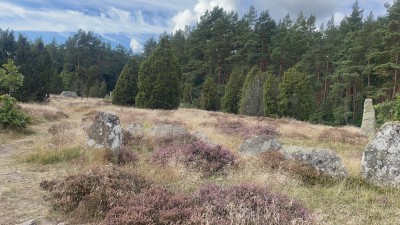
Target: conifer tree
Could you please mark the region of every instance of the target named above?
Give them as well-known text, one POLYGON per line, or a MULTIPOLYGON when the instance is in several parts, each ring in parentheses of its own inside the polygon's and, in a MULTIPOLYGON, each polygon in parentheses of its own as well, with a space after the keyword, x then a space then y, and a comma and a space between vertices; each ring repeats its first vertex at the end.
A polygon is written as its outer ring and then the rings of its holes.
POLYGON ((156 48, 143 63, 139 71, 138 86, 139 93, 136 97, 136 106, 143 108, 158 109, 175 109, 179 107, 180 101, 180 94, 179 77, 181 77, 181 71, 177 60, 172 53, 168 38, 165 34, 160 39, 159 44, 156 48))
POLYGON ((264 86, 264 90, 263 94, 264 98, 264 112, 266 116, 276 117, 279 114, 278 105, 279 90, 278 89, 278 80, 274 75, 270 74, 268 74, 264 86))
POLYGON ((100 84, 97 80, 90 88, 88 93, 88 97, 99 97, 99 94, 100 84))
POLYGON ((222 109, 224 112, 237 114, 239 109, 239 104, 241 96, 241 89, 242 91, 244 77, 240 69, 235 69, 232 73, 228 81, 227 85, 225 89, 225 93, 222 102, 222 109))
POLYGON ((242 96, 240 101, 239 114, 247 115, 252 116, 263 116, 264 114, 263 88, 264 78, 262 73, 258 66, 254 66, 251 70, 247 75, 242 91, 242 96))
POLYGON ((200 105, 201 103, 201 108, 207 110, 214 111, 218 110, 219 106, 219 99, 217 91, 217 86, 213 80, 212 77, 207 77, 203 85, 202 95, 201 96, 201 100, 200 105))
POLYGON ((305 73, 301 72, 299 67, 300 66, 296 65, 285 72, 279 85, 279 107, 282 115, 302 120, 306 120, 309 119, 310 114, 313 110, 313 105, 314 99, 312 86, 308 76, 305 73))
POLYGON ((112 103, 118 105, 134 105, 135 103, 135 98, 137 91, 137 82, 138 76, 139 66, 137 62, 134 58, 131 58, 125 66, 122 71, 119 77, 112 95, 112 103))
POLYGON ((107 83, 103 81, 100 83, 100 85, 98 95, 99 98, 104 98, 106 96, 107 92, 107 83))

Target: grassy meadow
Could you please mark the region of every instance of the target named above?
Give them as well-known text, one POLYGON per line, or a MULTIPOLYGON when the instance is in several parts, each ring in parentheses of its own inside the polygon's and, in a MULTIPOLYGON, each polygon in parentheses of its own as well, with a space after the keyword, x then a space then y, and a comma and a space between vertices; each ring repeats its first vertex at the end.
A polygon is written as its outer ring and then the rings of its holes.
MULTIPOLYGON (((71 224, 99 224, 101 217, 83 218, 76 210, 72 213, 64 213, 54 208, 48 192, 41 187, 42 182, 82 173, 95 168, 116 168, 123 174, 133 173, 174 193, 191 193, 203 185, 216 184, 229 187, 234 185, 247 184, 267 186, 271 193, 279 193, 301 202, 310 211, 313 224, 400 224, 400 190, 379 187, 366 183, 360 176, 362 152, 368 141, 364 136, 359 135, 359 127, 333 127, 311 124, 290 119, 280 119, 249 117, 194 109, 162 110, 149 110, 111 105, 108 101, 101 99, 70 99, 57 96, 52 96, 49 102, 44 104, 21 104, 22 109, 33 117, 33 123, 25 132, 7 131, 0 132, 0 224, 17 224, 34 218, 39 224, 56 224, 60 222, 71 224), (349 171, 351 177, 338 181, 317 179, 310 182, 294 175, 290 171, 279 168, 272 168, 266 165, 266 161, 259 157, 241 156, 236 151, 252 129, 273 130, 278 140, 285 146, 291 145, 331 149, 338 154, 349 171), (234 154, 237 162, 233 167, 225 169, 223 173, 207 176, 182 164, 179 160, 173 160, 163 166, 152 163, 152 153, 163 145, 154 140, 147 139, 147 132, 156 125, 165 123, 177 125, 206 136, 209 140, 234 154), (141 124, 145 130, 143 136, 132 140, 126 145, 126 150, 137 154, 136 163, 117 164, 106 150, 90 149, 87 145, 87 131, 91 124, 97 111, 106 111, 118 115, 123 128, 131 124, 141 124)), ((210 224, 217 222, 209 220, 210 224)))

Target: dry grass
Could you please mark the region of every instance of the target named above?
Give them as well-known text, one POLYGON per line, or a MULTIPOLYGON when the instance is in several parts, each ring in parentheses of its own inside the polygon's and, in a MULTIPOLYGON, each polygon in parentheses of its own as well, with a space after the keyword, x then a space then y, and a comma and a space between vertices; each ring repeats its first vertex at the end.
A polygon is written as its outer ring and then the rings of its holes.
POLYGON ((44 193, 38 186, 41 180, 57 178, 61 176, 72 175, 96 166, 102 166, 110 164, 108 152, 104 150, 92 150, 86 146, 86 130, 90 125, 96 111, 108 111, 118 115, 123 128, 135 123, 142 124, 146 132, 156 124, 165 123, 179 125, 193 132, 197 131, 204 134, 212 141, 235 153, 245 138, 239 135, 228 135, 218 130, 218 123, 223 120, 240 121, 247 126, 267 125, 275 128, 283 145, 294 145, 332 149, 340 156, 351 175, 347 180, 341 181, 316 182, 315 184, 308 184, 283 170, 266 168, 259 158, 239 157, 236 167, 229 169, 226 174, 205 177, 194 171, 189 170, 175 161, 161 167, 150 163, 151 152, 154 148, 143 143, 129 142, 128 148, 137 152, 139 160, 135 165, 129 164, 120 167, 128 171, 134 171, 151 181, 166 187, 173 191, 187 193, 196 190, 199 186, 210 183, 214 184, 231 185, 246 183, 269 186, 272 191, 282 193, 301 200, 312 212, 318 224, 396 224, 400 219, 398 208, 400 204, 400 191, 388 188, 379 188, 360 180, 361 156, 367 140, 358 134, 358 128, 352 127, 333 128, 328 126, 314 125, 293 120, 249 117, 191 109, 180 109, 171 111, 138 109, 131 107, 114 106, 100 99, 69 99, 53 95, 48 103, 44 105, 25 104, 21 107, 35 118, 36 123, 29 128, 30 132, 20 133, 0 132, 0 180, 5 182, 0 184, 0 224, 17 224, 33 218, 43 223, 50 220, 54 223, 68 218, 62 218, 57 212, 51 211, 49 203, 43 199, 44 193), (51 159, 51 163, 41 162, 52 153, 57 160, 51 159), (66 154, 65 158, 57 159, 66 154))

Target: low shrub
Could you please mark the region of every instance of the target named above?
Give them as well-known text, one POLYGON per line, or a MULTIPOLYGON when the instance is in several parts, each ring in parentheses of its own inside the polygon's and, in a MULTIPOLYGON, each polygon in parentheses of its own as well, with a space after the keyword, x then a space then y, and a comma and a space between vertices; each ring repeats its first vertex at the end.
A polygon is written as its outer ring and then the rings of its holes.
POLYGON ((143 224, 223 224, 300 224, 313 224, 312 218, 306 207, 297 200, 293 200, 283 195, 270 193, 269 188, 246 184, 242 184, 237 186, 227 187, 216 185, 206 185, 201 187, 192 194, 179 194, 173 193, 166 189, 158 186, 153 186, 147 190, 135 195, 120 199, 118 206, 110 210, 107 214, 102 224, 106 225, 143 224))
POLYGON ((1 95, 0 98, 0 128, 7 129, 11 129, 15 130, 20 129, 25 129, 27 126, 27 124, 31 123, 31 118, 27 115, 20 111, 21 110, 17 108, 17 100, 14 98, 8 95, 1 95))
POLYGON ((122 197, 132 195, 139 192, 143 189, 149 187, 149 183, 142 177, 134 173, 128 173, 112 167, 107 167, 103 168, 95 168, 85 172, 75 175, 69 176, 63 179, 49 181, 45 180, 40 183, 40 186, 44 189, 50 192, 52 202, 54 209, 73 214, 73 217, 85 221, 92 221, 99 218, 103 218, 108 211, 117 205, 117 201, 122 197))
POLYGON ((196 215, 200 214, 199 208, 193 204, 192 197, 188 194, 176 194, 166 189, 159 186, 153 186, 146 190, 145 190, 139 194, 121 199, 119 205, 108 212, 102 224, 107 225, 143 224, 200 224, 200 218, 196 218, 196 215))
POLYGON ((353 133, 343 129, 337 128, 329 128, 323 130, 318 137, 318 140, 347 143, 350 144, 358 144, 363 145, 367 144, 368 140, 368 138, 358 133, 353 133))
POLYGON ((193 194, 194 202, 198 202, 201 207, 202 211, 203 224, 312 224, 312 219, 310 214, 306 207, 299 201, 291 199, 284 195, 271 193, 267 187, 256 186, 248 184, 241 184, 236 186, 226 187, 215 185, 206 185, 201 187, 193 194))
POLYGON ((160 148, 153 153, 152 158, 152 162, 156 164, 164 165, 172 160, 176 160, 184 164, 186 167, 194 169, 201 172, 206 176, 210 176, 214 174, 223 172, 227 168, 235 164, 236 158, 228 149, 226 149, 219 145, 212 145, 200 140, 189 144, 179 145, 172 145, 160 148))
POLYGON ((263 135, 270 135, 274 136, 278 134, 278 133, 275 127, 271 125, 264 123, 259 124, 254 126, 247 125, 241 120, 230 120, 218 118, 218 123, 217 127, 220 132, 230 135, 239 135, 244 138, 248 138, 252 136, 263 135))
POLYGON ((285 159, 285 157, 282 153, 277 150, 269 150, 271 151, 266 151, 259 154, 260 159, 263 166, 272 170, 276 170, 280 168, 282 163, 285 159))
POLYGON ((312 166, 304 162, 303 162, 296 160, 287 160, 283 162, 282 163, 282 169, 287 172, 291 175, 309 185, 314 185, 317 183, 321 183, 320 181, 325 180, 323 179, 327 178, 320 174, 320 172, 312 166))
POLYGON ((213 174, 222 172, 228 167, 234 165, 236 158, 229 150, 219 145, 212 145, 203 141, 198 141, 189 145, 183 151, 184 164, 190 168, 194 168, 202 172, 204 175, 209 176, 213 175, 213 174))
POLYGON ((123 147, 119 152, 118 155, 118 164, 121 165, 132 164, 136 164, 138 162, 139 158, 137 154, 133 152, 128 149, 123 147))

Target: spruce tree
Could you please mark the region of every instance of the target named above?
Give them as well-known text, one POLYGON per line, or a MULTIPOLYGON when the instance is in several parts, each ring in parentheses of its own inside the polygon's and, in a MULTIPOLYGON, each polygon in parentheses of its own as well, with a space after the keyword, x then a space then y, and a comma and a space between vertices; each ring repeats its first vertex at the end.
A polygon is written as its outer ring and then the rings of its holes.
POLYGON ((175 109, 179 107, 180 101, 180 94, 179 77, 181 77, 181 71, 177 60, 172 53, 168 38, 167 36, 162 36, 157 47, 143 63, 139 71, 138 86, 139 93, 136 97, 136 106, 143 108, 158 109, 175 109))
POLYGON ((128 62, 124 67, 119 77, 112 95, 112 104, 119 105, 134 105, 135 103, 135 98, 137 91, 137 83, 139 66, 137 62, 134 58, 131 58, 128 62))
POLYGON ((99 94, 100 84, 97 80, 90 88, 88 93, 88 97, 99 97, 99 94))
POLYGON ((225 89, 225 93, 222 102, 222 109, 224 112, 237 114, 239 109, 239 104, 241 96, 241 89, 242 91, 244 77, 240 69, 235 69, 232 73, 228 81, 227 85, 225 89))
POLYGON ((219 106, 219 99, 217 91, 217 86, 213 80, 212 77, 207 77, 203 85, 202 95, 201 96, 201 100, 200 105, 201 103, 201 108, 207 110, 214 111, 218 110, 219 106))
POLYGON ((281 115, 290 117, 302 120, 308 120, 310 116, 310 113, 314 111, 313 106, 314 99, 313 90, 310 80, 307 74, 303 73, 300 69, 298 65, 296 65, 285 72, 279 85, 279 107, 281 111, 281 115))
POLYGON ((268 74, 264 86, 264 112, 266 116, 274 117, 278 115, 279 114, 278 105, 279 90, 278 89, 278 80, 274 75, 270 74, 268 74))
POLYGON ((242 91, 242 96, 240 101, 239 114, 247 115, 252 116, 263 116, 264 114, 263 88, 264 78, 262 73, 258 66, 254 66, 251 70, 247 75, 242 91))

